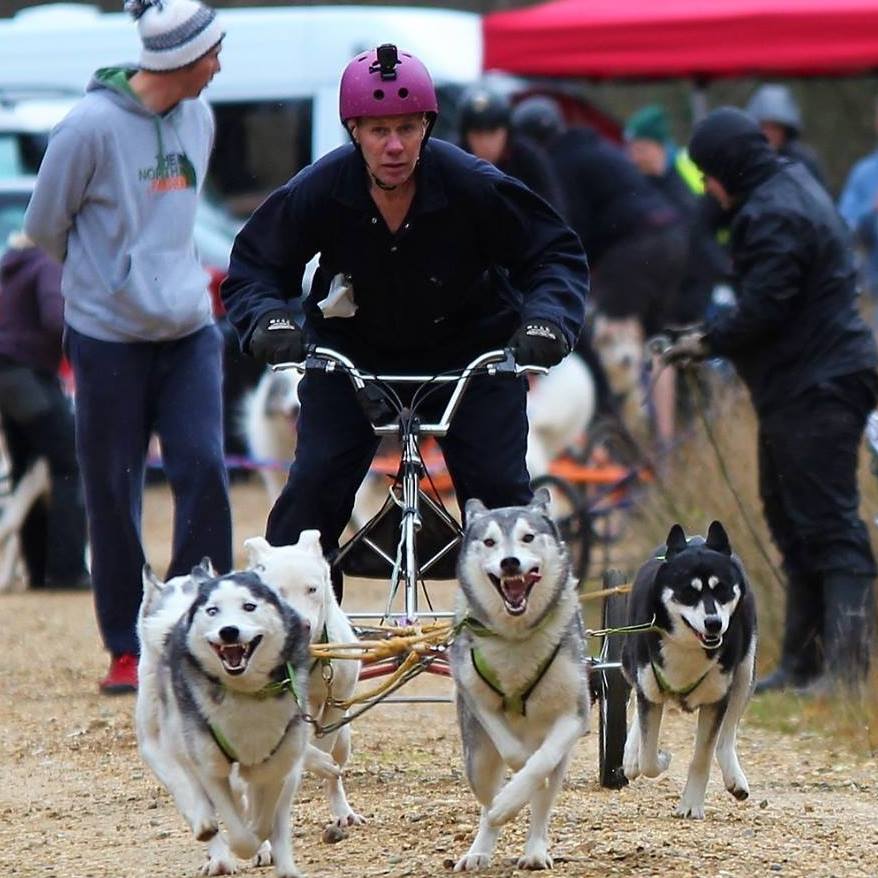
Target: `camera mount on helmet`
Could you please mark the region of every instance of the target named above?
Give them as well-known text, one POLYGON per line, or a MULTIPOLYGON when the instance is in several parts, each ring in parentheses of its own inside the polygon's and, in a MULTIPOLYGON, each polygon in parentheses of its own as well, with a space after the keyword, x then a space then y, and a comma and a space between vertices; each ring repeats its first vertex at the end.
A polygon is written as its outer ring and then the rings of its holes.
POLYGON ((396 66, 400 64, 397 47, 393 44, 387 44, 379 45, 376 50, 376 61, 371 64, 369 70, 370 73, 379 72, 381 80, 395 80, 397 76, 396 66))

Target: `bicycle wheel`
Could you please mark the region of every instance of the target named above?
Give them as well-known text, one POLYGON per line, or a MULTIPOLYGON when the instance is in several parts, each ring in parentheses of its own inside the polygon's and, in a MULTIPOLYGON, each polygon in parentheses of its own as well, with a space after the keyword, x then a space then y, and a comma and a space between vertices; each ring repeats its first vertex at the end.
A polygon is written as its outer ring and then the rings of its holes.
POLYGON ((582 495, 572 483, 558 476, 547 474, 538 477, 531 482, 534 491, 542 487, 549 489, 551 497, 550 513, 570 553, 572 572, 580 583, 586 576, 590 560, 592 537, 592 528, 591 517, 582 495))
MULTIPOLYGON (((601 651, 600 663, 605 666, 600 670, 601 680, 601 697, 599 707, 599 782, 604 788, 620 789, 629 783, 622 770, 625 740, 627 733, 627 707, 630 688, 621 671, 621 660, 624 635, 605 635, 601 651)), ((627 594, 614 594, 605 598, 602 609, 602 628, 617 628, 627 624, 627 594)), ((610 570, 605 573, 603 581, 604 588, 612 588, 625 583, 625 577, 620 571, 610 570)))

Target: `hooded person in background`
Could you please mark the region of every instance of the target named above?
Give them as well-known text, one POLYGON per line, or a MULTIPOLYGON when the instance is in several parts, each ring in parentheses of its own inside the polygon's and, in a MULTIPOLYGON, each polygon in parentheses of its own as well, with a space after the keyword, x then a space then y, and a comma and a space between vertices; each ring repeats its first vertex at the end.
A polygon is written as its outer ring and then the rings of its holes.
POLYGON ((151 434, 157 433, 175 502, 172 556, 167 577, 186 574, 206 555, 222 573, 231 566, 231 520, 222 442, 221 339, 212 316, 206 276, 197 259, 193 242, 194 215, 213 143, 213 117, 206 103, 197 99, 217 71, 223 32, 214 11, 196 0, 129 0, 125 7, 136 20, 142 44, 139 66, 98 69, 82 99, 53 132, 24 221, 27 234, 63 263, 62 292, 65 302, 65 343, 76 381, 76 434, 92 548, 92 576, 100 631, 112 658, 109 672, 99 686, 105 694, 136 690, 138 643, 134 627, 142 593, 143 552, 140 531, 147 447, 151 434))
POLYGON ((674 145, 666 112, 661 105, 654 104, 642 108, 630 117, 624 131, 628 155, 641 172, 674 206, 683 218, 689 234, 688 257, 679 295, 673 307, 672 320, 682 326, 704 319, 714 286, 728 277, 731 271, 728 256, 718 242, 713 230, 713 200, 704 197, 701 173, 688 156, 688 152, 674 145))
POLYGON ((752 95, 745 109, 758 123, 770 146, 779 156, 803 164, 817 181, 825 188, 827 187, 825 171, 815 150, 800 140, 803 127, 803 123, 800 109, 789 88, 781 84, 764 84, 752 95))
POLYGON ((19 231, 9 236, 8 248, 0 261, 0 415, 16 485, 36 459, 43 458, 47 464, 52 485, 48 502, 38 499, 23 522, 20 537, 31 587, 63 588, 86 588, 91 585, 85 565, 86 522, 82 489, 76 456, 73 414, 69 398, 64 393, 58 375, 62 352, 63 308, 60 265, 19 231))
POLYGON ((719 355, 730 359, 749 390, 759 422, 758 448, 759 488, 769 529, 781 553, 787 580, 785 627, 779 669, 757 685, 757 692, 790 687, 805 687, 825 674, 824 685, 861 683, 867 674, 875 610, 874 597, 875 563, 865 525, 858 514, 857 460, 867 415, 874 408, 878 389, 878 354, 873 336, 857 310, 854 266, 847 230, 827 193, 802 165, 778 158, 753 118, 737 108, 715 109, 696 126, 688 150, 706 177, 706 188, 731 215, 731 251, 738 279, 738 307, 708 323, 704 331, 683 337, 666 355, 671 362, 719 355))

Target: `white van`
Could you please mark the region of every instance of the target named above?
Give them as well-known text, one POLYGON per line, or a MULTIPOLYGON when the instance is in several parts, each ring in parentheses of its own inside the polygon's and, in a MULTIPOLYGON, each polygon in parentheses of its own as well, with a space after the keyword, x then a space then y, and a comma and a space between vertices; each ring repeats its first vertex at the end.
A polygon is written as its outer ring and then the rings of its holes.
MULTIPOLYGON (((435 79, 442 104, 444 94, 456 94, 462 85, 480 77, 482 62, 481 22, 477 13, 423 8, 364 6, 313 6, 289 8, 250 8, 217 10, 226 32, 221 60, 222 70, 205 93, 217 115, 217 140, 211 178, 218 195, 233 202, 240 197, 239 211, 246 214, 254 199, 278 185, 301 167, 347 140, 338 117, 338 81, 344 65, 360 51, 388 41, 410 50, 423 60, 435 79)), ((98 8, 82 4, 60 3, 26 8, 9 19, 0 19, 0 87, 84 88, 95 68, 137 60, 139 44, 136 26, 128 13, 101 13, 98 8)))

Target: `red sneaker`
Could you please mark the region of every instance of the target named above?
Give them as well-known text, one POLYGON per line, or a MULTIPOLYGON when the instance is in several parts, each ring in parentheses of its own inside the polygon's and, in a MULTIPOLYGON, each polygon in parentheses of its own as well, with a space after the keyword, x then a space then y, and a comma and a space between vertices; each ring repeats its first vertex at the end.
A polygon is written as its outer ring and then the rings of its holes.
POLYGON ((137 674, 138 668, 138 658, 135 654, 127 653, 113 656, 107 676, 98 684, 102 693, 111 695, 133 693, 137 692, 138 678, 137 674))

